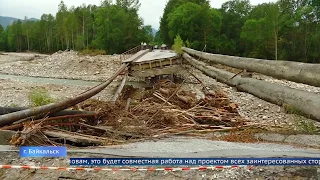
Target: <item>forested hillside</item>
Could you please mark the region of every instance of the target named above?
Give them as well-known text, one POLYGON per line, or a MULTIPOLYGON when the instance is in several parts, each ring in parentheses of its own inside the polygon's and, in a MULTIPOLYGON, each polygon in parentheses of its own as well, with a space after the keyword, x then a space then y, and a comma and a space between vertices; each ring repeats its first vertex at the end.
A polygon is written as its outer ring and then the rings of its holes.
POLYGON ((169 0, 165 8, 160 24, 160 36, 166 44, 172 44, 175 37, 179 34, 184 41, 186 46, 202 51, 206 44, 206 51, 209 52, 230 55, 242 56, 267 59, 273 59, 290 60, 308 62, 320 62, 320 0, 280 0, 275 3, 265 3, 254 6, 247 0, 232 0, 224 3, 220 9, 211 8, 208 0, 169 0))
POLYGON ((67 7, 62 0, 57 11, 56 15, 48 14, 42 14, 40 21, 21 20, 16 21, 5 29, 0 26, 0 50, 21 52, 27 50, 48 53, 55 52, 59 50, 64 50, 68 48, 77 50, 90 49, 96 49, 105 50, 107 54, 120 53, 137 45, 144 41, 150 42, 153 38, 151 26, 144 26, 142 18, 138 16, 137 12, 140 6, 139 0, 118 0, 114 3, 110 0, 103 0, 100 6, 92 5, 83 5, 79 7, 67 7))

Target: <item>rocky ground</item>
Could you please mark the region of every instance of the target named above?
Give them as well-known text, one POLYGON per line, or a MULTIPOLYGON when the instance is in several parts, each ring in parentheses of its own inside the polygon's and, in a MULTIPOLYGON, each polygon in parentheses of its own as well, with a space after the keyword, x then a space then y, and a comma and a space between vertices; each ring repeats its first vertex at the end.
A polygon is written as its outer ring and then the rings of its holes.
MULTIPOLYGON (((107 79, 116 71, 120 64, 120 60, 118 55, 109 55, 105 56, 101 55, 95 56, 78 55, 77 52, 71 51, 67 52, 58 52, 51 55, 44 55, 28 53, 8 53, 0 55, 0 63, 3 62, 0 67, 0 73, 23 75, 28 76, 75 79, 101 81, 107 79)), ((235 89, 224 84, 218 82, 193 68, 189 67, 190 71, 203 81, 204 85, 212 89, 221 89, 226 92, 233 102, 238 104, 239 113, 244 117, 258 123, 284 127, 299 128, 299 122, 305 122, 319 126, 319 123, 305 118, 301 116, 291 114, 287 114, 283 108, 260 99, 248 93, 239 92, 235 89)), ((53 97, 58 98, 63 98, 73 96, 82 92, 90 88, 90 86, 66 86, 50 84, 50 81, 46 85, 28 82, 15 79, 9 80, 0 79, 0 93, 1 100, 0 105, 5 106, 9 106, 13 104, 28 105, 27 93, 38 86, 48 90, 53 97)), ((254 74, 254 78, 262 79, 266 81, 316 93, 320 93, 320 88, 298 83, 276 79, 271 77, 258 74, 254 74)), ((198 97, 204 97, 201 90, 203 85, 198 83, 196 79, 190 75, 187 71, 182 70, 178 74, 185 79, 184 89, 189 89, 197 93, 198 97)), ((104 100, 110 99, 118 83, 118 81, 94 97, 104 100)), ((232 72, 239 72, 239 70, 218 65, 214 66, 225 69, 232 72)), ((121 80, 118 77, 117 81, 121 80)), ((129 79, 134 81, 134 78, 129 79)))
MULTIPOLYGON (((73 97, 91 88, 91 86, 71 85, 66 85, 31 83, 26 81, 2 79, 0 77, 0 106, 29 106, 30 102, 28 96, 33 90, 38 89, 45 89, 52 98, 56 100, 61 100, 67 98, 73 97)), ((111 99, 116 89, 117 84, 113 83, 109 87, 93 97, 94 98, 99 100, 103 100, 107 101, 111 99)))
POLYGON ((20 61, 17 61, 18 56, 16 54, 0 55, 0 60, 8 63, 0 65, 0 73, 20 75, 40 77, 62 78, 73 79, 90 80, 101 81, 105 80, 113 74, 117 69, 120 64, 120 55, 106 55, 92 56, 78 55, 77 52, 71 51, 67 52, 59 52, 55 53, 50 56, 40 56, 35 58, 31 60, 26 61, 25 59, 32 55, 28 54, 24 56, 20 57, 20 61), (5 60, 1 60, 2 59, 7 59, 5 60))
MULTIPOLYGON (((320 172, 319 168, 311 167, 255 167, 250 171, 244 168, 206 171, 163 172, 73 172, 42 170, 0 170, 0 175, 1 179, 110 179, 159 179, 200 179, 320 179, 320 172)), ((22 54, 18 53, 10 53, 0 55, 0 73, 42 77, 61 78, 102 81, 111 76, 117 69, 120 64, 119 55, 101 56, 89 56, 79 55, 75 52, 71 51, 69 52, 58 52, 50 56, 27 53, 22 54)), ((209 77, 204 75, 196 69, 190 68, 192 73, 196 75, 209 89, 220 89, 227 93, 229 98, 238 105, 239 112, 243 117, 260 124, 267 126, 287 127, 293 129, 309 133, 315 133, 310 131, 307 126, 301 126, 301 124, 308 124, 311 126, 319 126, 319 123, 297 115, 289 114, 285 113, 283 108, 260 99, 247 93, 239 92, 235 89, 224 84, 220 83, 209 77)), ((92 86, 84 85, 59 85, 48 82, 47 84, 24 81, 17 79, 1 79, 0 75, 0 106, 29 106, 28 93, 36 88, 42 88, 48 90, 49 94, 56 99, 62 99, 68 97, 74 96, 89 89, 92 86)), ((31 165, 66 166, 68 161, 60 159, 19 159, 17 154, 7 152, 0 157, 1 164, 20 164, 31 165)), ((274 83, 285 85, 294 88, 305 90, 316 93, 320 93, 320 88, 310 86, 260 75, 255 75, 255 77, 274 83)), ((197 80, 185 71, 178 74, 185 79, 185 84, 183 88, 192 90, 197 93, 199 98, 203 96, 202 91, 203 85, 198 83, 197 80)), ((110 100, 119 81, 117 81, 97 95, 93 98, 104 100, 110 100)), ((84 154, 76 154, 73 157, 89 156, 84 154)))
POLYGON ((40 54, 34 53, 0 53, 0 64, 11 63, 11 62, 22 61, 29 61, 37 59, 42 59, 48 57, 49 55, 40 54))

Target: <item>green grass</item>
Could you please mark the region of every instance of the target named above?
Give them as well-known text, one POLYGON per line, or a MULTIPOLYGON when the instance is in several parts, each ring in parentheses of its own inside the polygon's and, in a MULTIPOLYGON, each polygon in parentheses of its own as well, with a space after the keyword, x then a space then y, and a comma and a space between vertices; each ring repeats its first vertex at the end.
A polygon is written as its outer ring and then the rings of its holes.
POLYGON ((308 120, 305 120, 305 119, 299 116, 297 116, 295 120, 295 126, 298 132, 300 132, 310 134, 318 134, 318 130, 319 131, 316 125, 314 124, 316 123, 308 120))
POLYGON ((301 111, 295 107, 289 104, 283 104, 283 107, 284 109, 287 114, 294 114, 304 116, 305 114, 301 111))
POLYGON ((314 122, 310 120, 308 120, 302 117, 302 116, 310 118, 311 117, 307 115, 301 111, 297 108, 289 104, 284 104, 283 107, 286 113, 289 114, 293 114, 295 115, 294 124, 295 130, 297 133, 301 133, 306 134, 304 133, 311 134, 318 134, 318 129, 314 122))
POLYGON ((18 107, 18 105, 14 103, 13 103, 8 106, 10 107, 18 107))
POLYGON ((30 102, 31 106, 36 107, 36 106, 40 106, 55 102, 53 98, 49 95, 48 91, 43 89, 37 89, 33 90, 29 93, 28 98, 30 102))

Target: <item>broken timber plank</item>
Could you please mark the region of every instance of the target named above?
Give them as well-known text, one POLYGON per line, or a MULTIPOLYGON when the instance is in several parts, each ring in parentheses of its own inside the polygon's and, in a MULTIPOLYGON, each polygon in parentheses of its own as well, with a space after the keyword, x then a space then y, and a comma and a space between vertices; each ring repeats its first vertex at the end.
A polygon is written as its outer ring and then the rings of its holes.
POLYGON ((122 91, 127 80, 128 73, 126 73, 121 82, 112 100, 113 104, 115 104, 115 103, 119 97, 122 91))

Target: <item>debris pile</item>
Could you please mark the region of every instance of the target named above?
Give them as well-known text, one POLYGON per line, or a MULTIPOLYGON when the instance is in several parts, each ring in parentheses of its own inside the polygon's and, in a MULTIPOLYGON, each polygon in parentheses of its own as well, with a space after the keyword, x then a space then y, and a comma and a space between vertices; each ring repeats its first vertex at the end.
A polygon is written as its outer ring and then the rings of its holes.
POLYGON ((116 104, 94 100, 88 100, 75 107, 79 110, 94 111, 98 112, 98 117, 79 115, 74 117, 59 119, 59 117, 45 119, 23 123, 23 128, 12 138, 11 143, 18 146, 21 145, 67 144, 75 146, 110 145, 122 143, 131 140, 137 140, 182 134, 187 135, 195 135, 205 132, 226 131, 236 129, 243 126, 248 126, 248 124, 238 113, 236 104, 230 102, 224 93, 220 91, 212 92, 206 91, 204 98, 197 100, 196 96, 193 92, 181 90, 182 84, 176 84, 168 80, 161 80, 152 89, 146 90, 140 96, 133 98, 134 96, 138 90, 130 86, 126 86, 116 104), (126 107, 133 97, 131 104, 127 110, 126 107))

